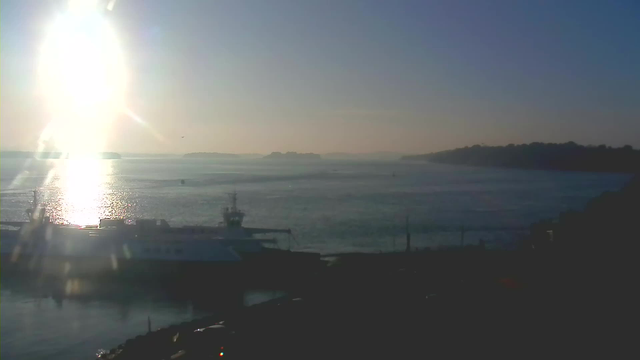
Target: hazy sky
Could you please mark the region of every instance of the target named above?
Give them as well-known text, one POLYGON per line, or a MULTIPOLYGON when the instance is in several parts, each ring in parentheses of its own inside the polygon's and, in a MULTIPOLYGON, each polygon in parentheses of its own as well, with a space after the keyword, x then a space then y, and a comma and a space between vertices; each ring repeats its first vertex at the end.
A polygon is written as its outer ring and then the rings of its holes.
MULTIPOLYGON (((278 151, 331 152, 393 151, 419 153, 476 144, 504 144, 537 141, 640 146, 640 0, 468 1, 244 0, 118 0, 109 20, 119 34, 130 76, 126 98, 128 106, 150 125, 146 128, 123 115, 111 125, 108 150, 138 152, 177 152, 208 151, 249 153, 278 151)), ((4 149, 31 149, 49 118, 36 91, 36 61, 45 26, 61 8, 59 1, 2 0, 0 10, 0 146, 4 149)))

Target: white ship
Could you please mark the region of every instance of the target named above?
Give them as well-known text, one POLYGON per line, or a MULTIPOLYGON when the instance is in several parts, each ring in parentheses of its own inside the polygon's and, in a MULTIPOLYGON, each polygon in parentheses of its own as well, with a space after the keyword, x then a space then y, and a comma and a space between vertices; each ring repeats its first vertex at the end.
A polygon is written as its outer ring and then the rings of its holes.
POLYGON ((291 229, 275 229, 242 227, 245 213, 237 208, 237 193, 230 194, 231 204, 222 210, 223 221, 217 226, 194 226, 172 227, 163 219, 138 219, 129 224, 123 219, 101 219, 98 226, 80 226, 53 224, 46 215, 45 207, 38 205, 37 194, 34 190, 33 208, 27 210, 29 222, 0 222, 0 251, 3 270, 28 270, 50 275, 77 276, 111 274, 138 276, 145 273, 152 276, 170 275, 179 276, 186 271, 199 271, 213 265, 240 263, 247 258, 253 258, 257 255, 276 251, 277 242, 275 238, 254 238, 253 235, 278 233, 291 235, 291 229))

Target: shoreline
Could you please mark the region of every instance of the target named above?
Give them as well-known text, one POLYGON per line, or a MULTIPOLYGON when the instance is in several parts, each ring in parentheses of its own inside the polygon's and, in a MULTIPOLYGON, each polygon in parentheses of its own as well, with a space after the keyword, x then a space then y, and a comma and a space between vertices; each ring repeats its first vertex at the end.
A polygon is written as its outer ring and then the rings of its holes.
MULTIPOLYGON (((558 257, 522 252, 433 252, 426 253, 345 255, 316 274, 293 274, 289 295, 248 307, 167 327, 128 340, 106 352, 101 358, 114 359, 132 359, 144 354, 146 358, 165 358, 183 351, 187 344, 171 341, 178 334, 185 339, 198 329, 221 323, 226 331, 234 333, 233 347, 229 341, 229 354, 251 359, 254 349, 272 348, 276 338, 298 339, 277 351, 281 358, 304 358, 311 355, 311 349, 324 349, 329 352, 373 354, 381 348, 361 345, 374 339, 385 342, 381 349, 425 353, 418 342, 404 349, 402 337, 414 338, 434 336, 442 341, 484 342, 497 335, 508 336, 516 329, 505 327, 515 313, 521 316, 521 322, 512 324, 529 335, 545 330, 544 323, 557 313, 553 304, 562 298, 579 296, 563 290, 549 297, 547 292, 558 290, 551 268, 558 269, 558 257), (486 327, 485 332, 458 332, 462 329, 478 329, 486 327), (351 335, 344 339, 342 333, 348 329, 351 335), (530 321, 522 321, 524 315, 530 321), (422 324, 431 324, 427 329, 422 324)), ((439 353, 452 350, 436 342, 429 345, 429 352, 439 353)), ((491 348, 504 345, 489 342, 491 348)))

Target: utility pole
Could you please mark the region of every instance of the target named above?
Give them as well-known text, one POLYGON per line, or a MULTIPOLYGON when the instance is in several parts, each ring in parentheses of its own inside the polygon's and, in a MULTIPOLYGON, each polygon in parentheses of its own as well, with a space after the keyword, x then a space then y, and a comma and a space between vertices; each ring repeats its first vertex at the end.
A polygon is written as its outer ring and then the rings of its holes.
POLYGON ((407 215, 406 218, 406 252, 411 252, 411 235, 409 231, 409 215, 407 215))

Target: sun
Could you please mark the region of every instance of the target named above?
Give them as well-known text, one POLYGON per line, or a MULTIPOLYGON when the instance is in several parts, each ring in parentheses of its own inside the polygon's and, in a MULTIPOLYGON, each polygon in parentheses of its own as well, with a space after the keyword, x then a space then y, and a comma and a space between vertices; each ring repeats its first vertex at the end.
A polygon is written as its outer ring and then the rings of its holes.
POLYGON ((116 34, 97 7, 97 0, 70 0, 66 11, 58 15, 47 29, 41 49, 39 61, 39 76, 42 92, 50 118, 47 132, 59 150, 70 153, 103 151, 110 124, 124 107, 124 97, 126 81, 126 72, 121 49, 116 34))

